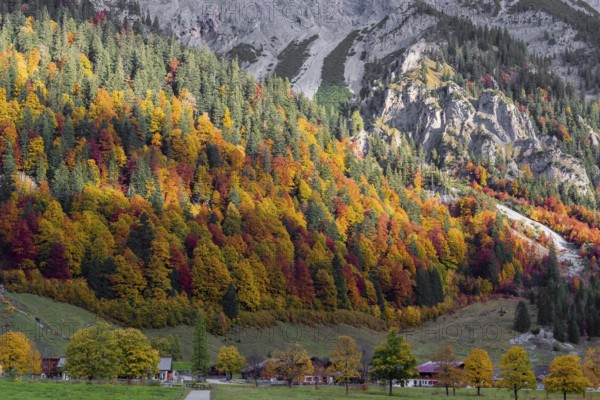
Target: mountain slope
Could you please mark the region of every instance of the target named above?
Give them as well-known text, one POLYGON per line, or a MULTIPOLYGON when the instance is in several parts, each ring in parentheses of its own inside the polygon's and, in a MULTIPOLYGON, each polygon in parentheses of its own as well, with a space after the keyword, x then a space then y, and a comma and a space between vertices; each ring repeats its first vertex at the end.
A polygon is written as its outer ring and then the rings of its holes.
MULTIPOLYGON (((261 78, 274 71, 285 49, 293 42, 301 42, 309 37, 318 36, 309 48, 306 56, 294 55, 298 64, 302 66, 297 75, 290 77, 296 88, 311 96, 328 77, 322 75, 323 60, 354 32, 360 32, 337 62, 345 66, 345 80, 356 93, 360 91, 365 65, 383 59, 412 44, 437 26, 441 20, 430 10, 446 15, 467 18, 477 25, 507 29, 514 37, 524 41, 533 55, 551 60, 553 70, 566 81, 591 88, 595 84, 582 70, 580 76, 571 73, 581 65, 582 57, 591 59, 597 50, 598 3, 581 1, 488 0, 479 2, 452 0, 441 2, 433 0, 419 1, 394 0, 390 1, 362 2, 351 0, 324 3, 319 1, 281 2, 263 4, 242 2, 233 4, 223 1, 200 3, 189 0, 166 2, 155 0, 140 0, 141 8, 160 20, 161 26, 170 28, 183 42, 195 45, 208 45, 219 54, 239 55, 247 68, 261 78), (569 55, 578 52, 577 62, 569 61, 569 55)), ((115 7, 116 2, 109 0, 94 0, 99 8, 115 7)), ((590 66, 594 77, 597 70, 590 66)))
MULTIPOLYGON (((459 149, 442 144, 440 135, 430 135, 426 156, 435 148, 436 152, 457 162, 465 160, 496 163, 496 155, 505 160, 510 178, 519 178, 524 163, 532 168, 535 178, 559 183, 561 194, 592 207, 595 202, 590 196, 600 181, 596 149, 586 149, 584 142, 590 140, 594 148, 598 143, 598 119, 587 111, 578 116, 579 120, 569 121, 569 109, 584 109, 593 105, 560 104, 567 93, 567 102, 578 101, 576 93, 585 93, 594 98, 597 88, 598 70, 593 61, 599 49, 600 14, 585 1, 546 1, 523 0, 470 2, 457 0, 439 1, 395 1, 363 3, 352 1, 338 1, 327 5, 317 2, 274 3, 269 6, 243 3, 212 2, 199 4, 191 1, 165 2, 142 0, 140 8, 158 18, 164 28, 172 30, 181 41, 198 46, 207 45, 219 54, 240 60, 242 66, 262 79, 274 73, 289 78, 293 88, 318 101, 339 108, 347 100, 361 101, 378 91, 390 94, 388 83, 396 84, 405 71, 401 66, 406 50, 425 45, 427 51, 411 55, 419 60, 425 56, 441 61, 434 53, 467 52, 466 43, 457 42, 456 24, 481 28, 470 41, 476 46, 488 46, 502 58, 500 64, 473 65, 468 74, 459 62, 447 60, 453 69, 452 74, 461 75, 464 82, 456 82, 463 90, 488 74, 496 81, 481 86, 502 90, 507 98, 516 102, 514 109, 524 105, 526 96, 538 96, 537 90, 545 90, 552 110, 548 113, 533 112, 531 106, 515 112, 520 124, 503 126, 497 124, 508 121, 506 115, 490 127, 486 115, 480 114, 466 124, 466 129, 449 126, 464 136, 459 140, 470 144, 459 149), (502 84, 500 76, 510 80, 526 82, 508 87, 502 84), (471 132, 480 130, 477 140, 470 142, 471 132), (535 74, 542 75, 532 86, 528 81, 535 74), (512 140, 520 137, 513 156, 512 140), (507 88, 525 93, 507 93, 507 88), (528 122, 526 113, 537 118, 528 122), (498 131, 504 131, 504 138, 499 140, 498 131)), ((368 121, 389 114, 392 98, 362 108, 362 116, 368 121)), ((503 98, 469 93, 464 100, 480 102, 482 107, 503 98)), ((412 111, 427 113, 429 95, 413 98, 412 111)), ((391 128, 414 128, 415 119, 397 115, 391 128)), ((98 8, 115 9, 117 3, 97 0, 98 8)), ((420 146, 423 133, 406 137, 420 146)), ((473 60, 490 56, 485 54, 468 55, 473 60)), ((463 118, 473 118, 457 114, 454 126, 463 118)))
POLYGON ((535 177, 558 183, 566 188, 573 188, 583 196, 590 194, 592 186, 582 161, 564 152, 555 136, 538 135, 528 114, 521 110, 496 87, 483 90, 475 95, 467 89, 459 86, 451 78, 457 73, 448 65, 436 64, 426 56, 440 49, 420 43, 408 49, 401 57, 401 66, 397 69, 398 79, 366 103, 364 109, 377 111, 374 117, 374 134, 383 135, 389 143, 399 135, 414 143, 424 151, 425 157, 438 166, 450 171, 464 165, 470 160, 483 160, 492 166, 504 165, 503 175, 516 179, 520 178, 522 165, 529 165, 535 177))
POLYGON ((138 32, 129 24, 116 25, 99 14, 79 20, 67 18, 60 24, 46 16, 30 17, 17 13, 4 17, 0 32, 0 142, 2 155, 0 233, 0 276, 10 290, 36 293, 83 307, 108 319, 139 327, 156 328, 191 323, 199 306, 207 311, 211 332, 224 332, 233 323, 272 324, 276 321, 347 323, 356 326, 414 325, 485 295, 525 290, 536 275, 545 273, 525 242, 513 233, 508 223, 496 213, 494 204, 474 190, 449 205, 427 195, 424 185, 447 179, 443 172, 432 170, 406 141, 395 147, 377 146, 365 154, 349 136, 362 134, 361 118, 326 109, 294 92, 287 83, 275 77, 259 83, 233 63, 219 59, 208 51, 183 46, 172 38, 138 32), (223 306, 237 302, 240 312, 223 306))
MULTIPOLYGON (((476 340, 479 347, 489 352, 493 361, 497 363, 508 346, 518 337, 512 327, 516 306, 519 299, 495 299, 470 305, 453 314, 430 321, 420 327, 404 329, 403 334, 412 346, 411 350, 420 363, 429 361, 438 347, 444 344, 451 344, 460 358, 466 357, 476 340), (457 327, 464 329, 463 334, 456 337, 457 327)), ((263 328, 246 327, 233 329, 223 336, 208 335, 209 353, 214 361, 221 346, 235 343, 241 353, 247 357, 254 353, 268 354, 275 349, 284 347, 289 340, 297 340, 306 348, 311 356, 328 357, 333 349, 339 335, 349 335, 356 339, 360 347, 365 349, 367 354, 385 339, 385 332, 334 324, 310 326, 300 324, 279 323, 263 328)), ((10 323, 4 327, 21 331, 34 341, 44 357, 64 356, 69 337, 78 329, 98 321, 98 317, 82 309, 35 295, 10 293, 4 293, 5 299, 15 303, 15 310, 5 314, 9 317, 2 320, 3 324, 10 323), (60 329, 64 337, 57 337, 52 330, 60 329)), ((523 343, 535 365, 545 365, 556 355, 552 349, 557 347, 560 354, 576 353, 583 356, 588 348, 597 344, 597 338, 579 345, 559 344, 541 335, 523 343)), ((178 336, 182 342, 184 350, 184 359, 188 360, 193 348, 193 326, 178 326, 144 331, 149 337, 161 337, 178 336)), ((536 311, 533 305, 530 309, 534 322, 536 311)), ((0 311, 4 313, 6 305, 0 304, 0 311)))

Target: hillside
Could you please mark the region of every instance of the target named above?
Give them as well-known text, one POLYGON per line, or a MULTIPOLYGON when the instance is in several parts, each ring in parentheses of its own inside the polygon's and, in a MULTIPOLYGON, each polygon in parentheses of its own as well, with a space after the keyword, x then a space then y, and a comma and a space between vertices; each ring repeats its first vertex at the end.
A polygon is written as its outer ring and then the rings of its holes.
POLYGON ((158 328, 192 322, 198 306, 207 311, 212 332, 224 332, 239 315, 242 324, 265 323, 271 325, 275 320, 312 323, 332 321, 357 326, 413 325, 466 304, 471 299, 529 288, 534 274, 543 274, 539 259, 531 258, 527 246, 496 213, 493 203, 475 191, 448 205, 426 194, 422 186, 444 181, 445 174, 427 167, 408 143, 365 151, 349 138, 363 129, 361 118, 326 109, 292 91, 288 83, 275 77, 259 83, 233 63, 221 60, 209 52, 180 45, 172 38, 132 31, 128 25, 116 25, 99 14, 82 21, 65 16, 60 24, 43 14, 27 17, 19 13, 6 16, 0 32, 1 82, 2 203, 0 246, 2 277, 9 290, 35 293, 78 305, 114 321, 144 328, 158 328))
MULTIPOLYGON (((67 344, 73 333, 80 329, 98 322, 101 318, 78 307, 35 295, 4 292, 0 306, 3 329, 23 332, 33 341, 44 357, 64 356, 67 344)), ((309 326, 300 324, 279 323, 262 329, 254 328, 234 328, 223 336, 209 335, 209 352, 214 361, 221 346, 234 344, 239 348, 241 353, 247 356, 255 351, 261 354, 270 354, 274 349, 283 348, 287 342, 296 340, 304 345, 310 353, 316 356, 327 356, 331 351, 339 335, 346 334, 355 338, 360 345, 371 349, 378 345, 385 337, 385 333, 364 328, 358 328, 346 325, 327 325, 309 326)), ((183 325, 178 327, 145 330, 144 333, 150 337, 167 337, 174 335, 181 339, 184 349, 184 359, 188 361, 192 354, 193 327, 183 325)))
MULTIPOLYGON (((406 329, 401 332, 412 346, 412 351, 420 364, 429 360, 440 345, 449 344, 453 346, 459 359, 465 357, 474 346, 488 351, 493 362, 498 363, 502 354, 510 347, 511 341, 520 336, 512 329, 517 299, 497 299, 473 304, 451 314, 429 322, 418 328, 406 329)), ((349 335, 355 338, 360 348, 370 352, 385 339, 385 332, 343 325, 327 325, 309 326, 300 324, 278 323, 262 329, 252 328, 234 328, 223 336, 209 335, 209 351, 213 361, 222 345, 235 345, 243 355, 248 356, 254 352, 267 355, 276 349, 282 348, 290 341, 299 341, 312 356, 327 357, 331 352, 339 335, 349 335)), ((6 298, 15 306, 15 310, 9 314, 8 319, 3 318, 2 324, 10 323, 10 328, 26 333, 36 344, 44 356, 64 356, 68 338, 76 330, 98 321, 98 317, 80 308, 34 295, 27 294, 5 293, 6 298), (58 336, 54 335, 57 330, 62 333, 58 336)), ((553 346, 552 341, 530 340, 524 344, 534 365, 547 365, 555 356, 575 352, 583 357, 588 347, 597 345, 597 340, 583 342, 579 345, 558 344, 553 346)), ((150 337, 167 337, 175 335, 181 339, 184 349, 184 359, 189 361, 192 351, 192 326, 180 326, 172 328, 152 329, 143 331, 150 337)), ((533 321, 536 316, 536 307, 530 307, 533 321)), ((0 311, 5 315, 6 305, 2 303, 0 311)))
POLYGON ((97 316, 78 307, 44 298, 35 295, 4 292, 0 299, 0 312, 2 316, 2 331, 14 330, 25 333, 31 340, 35 341, 37 347, 45 357, 63 356, 70 337, 77 331, 100 320, 97 316))
POLYGON ((530 54, 548 59, 553 71, 564 80, 583 90, 597 90, 599 74, 593 60, 598 51, 599 3, 595 0, 547 0, 484 0, 476 2, 457 0, 394 0, 374 2, 348 1, 321 2, 304 0, 288 3, 263 4, 243 2, 233 5, 225 1, 200 3, 189 0, 165 1, 153 0, 140 0, 138 6, 133 2, 106 0, 90 0, 100 10, 108 10, 120 18, 140 19, 134 11, 141 13, 141 19, 171 32, 182 42, 196 46, 208 46, 216 53, 233 58, 237 57, 244 66, 260 78, 268 76, 280 66, 293 62, 296 66, 293 74, 288 75, 295 88, 311 96, 315 94, 320 85, 326 85, 341 79, 357 94, 365 87, 363 77, 373 63, 392 62, 399 51, 409 47, 445 23, 443 15, 462 18, 479 27, 506 29, 513 38, 524 42, 530 54), (306 46, 292 46, 295 43, 306 43, 306 46))
MULTIPOLYGON (((415 328, 479 301, 503 295, 527 297, 540 306, 540 323, 551 327, 557 339, 574 342, 600 335, 600 284, 598 280, 600 249, 600 168, 600 103, 580 97, 576 89, 562 81, 550 61, 530 54, 527 45, 499 27, 482 27, 419 2, 407 8, 406 22, 396 31, 391 17, 369 27, 348 32, 324 58, 321 71, 330 82, 312 100, 289 81, 273 75, 258 81, 235 60, 221 58, 205 48, 191 47, 165 32, 133 2, 118 2, 101 11, 88 1, 53 2, 51 6, 40 0, 3 15, 0 21, 0 279, 11 292, 32 293, 75 305, 114 323, 165 333, 175 328, 189 344, 188 328, 200 310, 207 315, 208 329, 217 337, 237 327, 258 335, 275 326, 284 331, 300 326, 340 326, 366 343, 390 327, 415 328), (563 237, 579 262, 577 270, 566 275, 549 237, 520 229, 496 207, 499 200, 563 237), (374 48, 379 29, 392 29, 380 39, 396 45, 396 52, 369 57, 358 94, 347 91, 343 58, 358 57, 357 40, 374 48), (436 29, 419 31, 420 23, 435 23, 436 29), (415 34, 404 44, 403 28, 415 34)), ((288 43, 277 72, 290 78, 300 64, 294 57, 310 57, 320 38, 314 35, 288 43)), ((325 346, 306 345, 317 353, 325 346)), ((236 48, 248 56, 249 46, 236 48)))

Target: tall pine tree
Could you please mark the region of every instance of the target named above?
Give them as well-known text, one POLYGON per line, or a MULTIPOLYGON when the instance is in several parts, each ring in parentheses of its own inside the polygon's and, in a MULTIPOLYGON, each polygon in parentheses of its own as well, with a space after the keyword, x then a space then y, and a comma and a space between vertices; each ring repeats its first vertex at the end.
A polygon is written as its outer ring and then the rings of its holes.
POLYGON ((210 359, 208 349, 208 342, 205 315, 199 310, 196 320, 193 339, 193 346, 192 369, 194 373, 198 373, 200 375, 206 375, 210 368, 210 359))
POLYGON ((236 319, 239 315, 237 290, 232 281, 228 287, 223 298, 222 307, 223 305, 223 310, 226 316, 231 319, 236 319))
POLYGON ((513 328, 517 331, 521 333, 525 333, 530 329, 531 325, 530 317, 528 309, 526 303, 522 301, 520 301, 517 306, 515 313, 515 317, 513 325, 513 328))

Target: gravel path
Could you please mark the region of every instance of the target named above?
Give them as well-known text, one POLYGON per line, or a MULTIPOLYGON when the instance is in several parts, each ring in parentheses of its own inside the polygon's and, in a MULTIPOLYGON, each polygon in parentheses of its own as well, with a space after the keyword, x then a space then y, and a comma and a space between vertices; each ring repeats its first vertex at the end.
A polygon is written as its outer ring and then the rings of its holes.
POLYGON ((206 390, 198 391, 200 390, 196 390, 189 393, 185 400, 210 400, 210 391, 206 390))

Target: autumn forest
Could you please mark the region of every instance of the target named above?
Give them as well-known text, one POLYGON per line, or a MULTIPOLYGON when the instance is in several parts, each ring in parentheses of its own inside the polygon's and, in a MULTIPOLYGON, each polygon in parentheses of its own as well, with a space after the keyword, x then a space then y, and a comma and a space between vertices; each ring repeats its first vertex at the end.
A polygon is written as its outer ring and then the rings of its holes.
POLYGON ((416 325, 482 298, 503 294, 522 294, 553 305, 571 293, 576 297, 569 307, 551 307, 546 323, 570 321, 581 331, 593 336, 600 334, 600 321, 593 310, 600 309, 600 284, 584 285, 577 279, 561 281, 552 249, 545 257, 525 235, 517 234, 509 220, 497 213, 492 198, 511 201, 577 243, 593 271, 597 269, 600 218, 596 211, 562 203, 557 197, 529 198, 526 179, 512 182, 498 179, 482 165, 465 165, 468 195, 445 202, 428 188, 430 173, 408 142, 387 151, 384 161, 376 151, 364 153, 350 138, 362 128, 360 116, 347 110, 332 110, 294 92, 288 81, 273 77, 259 83, 234 62, 220 59, 207 50, 185 47, 169 36, 154 34, 151 26, 116 24, 100 12, 86 18, 63 11, 55 13, 13 13, 0 20, 0 275, 7 289, 34 293, 83 307, 112 321, 145 329, 193 323, 197 310, 204 309, 210 332, 223 334, 233 323, 266 325, 276 321, 345 323, 382 330, 416 325), (585 304, 589 314, 578 312, 585 304), (558 290, 562 297, 547 295, 558 290))

